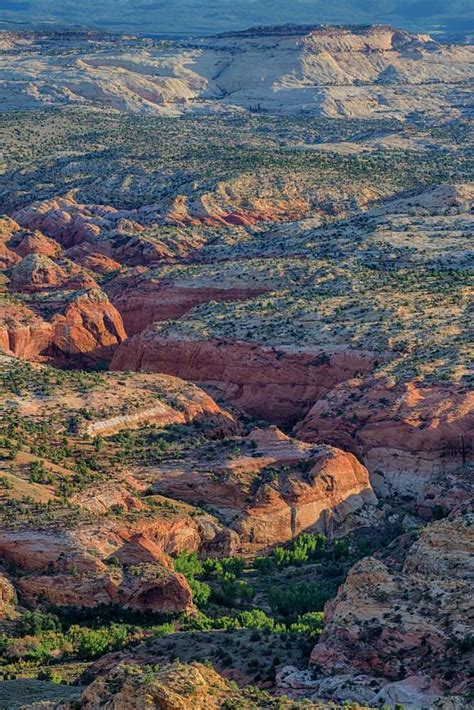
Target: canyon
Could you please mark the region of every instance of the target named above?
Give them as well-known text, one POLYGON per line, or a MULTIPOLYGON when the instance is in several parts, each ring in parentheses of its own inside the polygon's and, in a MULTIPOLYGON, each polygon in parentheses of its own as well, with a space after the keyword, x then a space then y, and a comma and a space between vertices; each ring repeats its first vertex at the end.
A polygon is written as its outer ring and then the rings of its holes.
POLYGON ((474 192, 472 170, 472 47, 387 27, 284 27, 233 32, 199 40, 171 41, 77 32, 1 33, 0 132, 5 148, 0 167, 0 446, 0 678, 17 693, 30 682, 39 702, 55 696, 57 708, 187 707, 338 708, 352 702, 368 708, 397 707, 460 709, 471 703, 472 477, 474 466, 474 399, 472 395, 472 245, 474 192))

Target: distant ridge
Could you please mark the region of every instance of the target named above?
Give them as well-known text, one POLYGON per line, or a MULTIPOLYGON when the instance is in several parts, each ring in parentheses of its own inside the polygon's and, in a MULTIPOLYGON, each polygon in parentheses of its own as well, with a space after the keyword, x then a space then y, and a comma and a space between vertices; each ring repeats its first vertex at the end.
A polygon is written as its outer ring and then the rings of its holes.
POLYGON ((468 0, 389 0, 340 0, 336 3, 329 3, 325 0, 315 0, 303 3, 289 3, 285 0, 188 0, 168 0, 160 2, 148 0, 138 3, 134 0, 61 0, 57 4, 47 0, 0 0, 0 20, 21 21, 38 25, 45 23, 87 25, 124 32, 170 35, 196 35, 205 36, 222 32, 240 31, 249 26, 285 25, 290 23, 295 26, 326 24, 377 24, 386 22, 414 32, 429 32, 470 33, 474 28, 474 4, 468 0))

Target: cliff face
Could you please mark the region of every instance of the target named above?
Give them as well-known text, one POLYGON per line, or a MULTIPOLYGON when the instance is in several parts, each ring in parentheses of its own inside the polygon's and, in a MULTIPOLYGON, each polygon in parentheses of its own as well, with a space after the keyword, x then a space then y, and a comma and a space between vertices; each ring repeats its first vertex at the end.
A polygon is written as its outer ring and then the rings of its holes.
POLYGON ((335 674, 378 673, 391 681, 399 681, 409 676, 426 676, 439 679, 438 693, 447 688, 454 695, 464 692, 468 675, 469 655, 463 642, 470 634, 468 601, 472 564, 470 552, 474 543, 472 514, 463 514, 428 525, 404 554, 403 547, 394 548, 392 555, 384 559, 365 558, 353 567, 335 599, 327 604, 325 612, 326 627, 311 656, 311 663, 326 673, 335 674))
POLYGON ((370 371, 373 359, 364 353, 342 351, 326 357, 316 352, 294 352, 250 343, 213 340, 209 341, 166 338, 152 328, 146 332, 129 339, 116 352, 111 364, 113 370, 125 369, 163 372, 201 383, 211 384, 218 387, 228 399, 243 409, 259 417, 278 423, 288 423, 304 415, 316 399, 340 382, 350 378, 356 373, 370 371))
POLYGON ((38 316, 27 307, 19 303, 3 301, 0 304, 0 345, 5 353, 28 359, 36 359, 41 353, 45 351, 51 342, 53 335, 53 327, 38 316))
POLYGON ((135 285, 126 282, 125 287, 119 282, 115 288, 109 289, 109 295, 114 305, 121 314, 128 334, 132 336, 140 333, 156 321, 161 321, 178 319, 196 306, 205 303, 224 301, 239 301, 255 297, 266 291, 262 288, 242 287, 221 287, 184 288, 177 286, 162 286, 140 281, 135 285))
POLYGON ((286 436, 275 427, 253 431, 244 439, 234 441, 242 448, 229 457, 224 446, 222 452, 215 446, 212 472, 207 461, 207 451, 203 450, 202 459, 195 451, 193 459, 152 467, 153 489, 165 495, 191 503, 205 502, 236 533, 240 551, 246 554, 266 549, 289 540, 304 531, 323 532, 330 536, 335 533, 358 525, 357 513, 376 503, 376 498, 371 488, 367 470, 350 454, 326 446, 314 447, 286 436))
POLYGON ((368 380, 350 381, 337 386, 317 402, 296 429, 298 436, 309 441, 326 441, 353 451, 366 462, 375 490, 383 496, 399 495, 407 496, 420 505, 419 511, 428 513, 436 505, 452 508, 464 500, 470 484, 463 473, 464 467, 472 460, 474 448, 474 398, 467 389, 444 386, 425 386, 415 383, 389 387, 382 381, 368 380))
POLYGON ((135 611, 148 611, 160 613, 177 613, 192 610, 192 592, 184 577, 171 571, 166 567, 154 564, 144 567, 134 566, 132 573, 121 570, 108 571, 90 576, 74 574, 40 575, 31 575, 17 581, 16 585, 23 602, 30 605, 37 604, 39 600, 45 600, 52 605, 80 608, 91 608, 101 604, 111 604, 135 611))
POLYGON ((193 546, 189 535, 193 534, 197 545, 200 539, 197 525, 187 525, 184 519, 174 532, 173 526, 159 520, 139 523, 135 528, 98 521, 94 527, 80 526, 72 532, 47 533, 32 528, 26 532, 2 531, 0 535, 0 554, 3 560, 22 570, 22 575, 13 579, 22 603, 35 605, 43 601, 60 606, 93 607, 99 604, 113 604, 140 611, 148 610, 163 613, 175 613, 190 609, 192 604, 192 593, 184 577, 174 572, 170 560, 164 550, 179 551, 181 544, 193 546), (115 557, 121 562, 119 567, 107 563, 108 557, 115 557))
POLYGON ((126 339, 126 335, 121 316, 108 300, 106 296, 97 289, 77 293, 66 303, 63 314, 57 314, 48 322, 24 305, 8 302, 0 303, 0 344, 6 353, 30 360, 36 360, 41 356, 51 356, 60 362, 67 356, 85 357, 91 360, 110 358, 114 348, 126 339))

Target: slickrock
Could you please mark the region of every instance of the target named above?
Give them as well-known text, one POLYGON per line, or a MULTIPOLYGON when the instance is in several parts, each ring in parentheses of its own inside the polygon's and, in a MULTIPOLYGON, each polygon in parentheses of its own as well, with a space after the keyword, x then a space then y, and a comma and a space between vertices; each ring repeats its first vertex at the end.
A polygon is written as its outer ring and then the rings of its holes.
POLYGON ((152 326, 142 334, 130 338, 116 351, 111 364, 112 370, 136 370, 167 373, 202 384, 211 384, 218 387, 227 398, 245 411, 278 424, 287 424, 303 416, 317 399, 325 394, 337 384, 352 377, 356 374, 371 371, 373 359, 363 352, 349 351, 336 352, 326 357, 317 352, 298 352, 250 343, 215 340, 190 340, 161 336, 159 329, 152 326))
POLYGON ((192 593, 185 578, 162 565, 152 564, 131 566, 126 569, 107 570, 101 574, 87 575, 82 574, 32 575, 18 579, 16 585, 23 601, 31 605, 45 599, 51 604, 61 606, 81 608, 86 607, 94 607, 100 604, 117 604, 125 608, 140 611, 153 611, 161 613, 176 613, 192 609, 192 593))
POLYGON ((9 269, 21 260, 19 255, 11 248, 11 238, 20 231, 19 225, 11 218, 4 216, 0 216, 0 269, 9 269))
MULTIPOLYGON (((241 425, 235 417, 216 403, 209 395, 195 385, 170 376, 138 373, 124 375, 117 373, 105 372, 95 378, 94 388, 82 389, 80 381, 70 381, 67 388, 63 385, 46 393, 30 391, 27 398, 21 393, 10 393, 9 403, 20 416, 33 414, 37 422, 46 422, 64 435, 69 431, 71 418, 74 418, 74 427, 79 434, 92 437, 113 435, 121 431, 128 431, 151 425, 164 427, 196 421, 205 426, 210 439, 239 435, 242 431, 241 425), (81 416, 87 411, 87 417, 81 416)), ((123 495, 129 500, 127 489, 115 482, 115 488, 111 491, 108 486, 98 491, 92 489, 91 496, 111 505, 113 500, 118 504, 124 504, 123 495)), ((0 361, 1 374, 5 379, 14 378, 17 371, 23 369, 21 360, 4 355, 0 361)), ((36 373, 40 378, 45 369, 40 363, 30 364, 33 379, 36 373)))
POLYGON ((122 430, 130 430, 137 429, 150 424, 161 425, 179 424, 201 419, 209 422, 214 421, 220 434, 233 433, 238 432, 238 427, 232 417, 219 407, 210 397, 200 390, 196 390, 197 395, 194 401, 191 399, 185 403, 186 409, 182 411, 176 410, 164 403, 158 402, 149 407, 144 407, 129 414, 113 416, 91 423, 87 423, 83 426, 84 432, 92 436, 97 435, 109 435, 122 430))
POLYGON ((416 696, 430 684, 420 676, 437 679, 437 690, 457 694, 466 692, 469 661, 469 645, 464 643, 472 631, 470 617, 472 613, 471 588, 473 575, 472 552, 474 541, 474 515, 467 513, 428 525, 407 551, 401 546, 385 559, 364 558, 353 567, 334 600, 328 603, 325 610, 326 627, 311 655, 311 663, 324 674, 337 675, 351 673, 377 674, 391 681, 403 681, 399 694, 391 695, 388 689, 380 695, 381 702, 405 695, 404 701, 415 707, 426 707, 416 703, 416 696), (419 680, 410 681, 407 676, 415 676, 419 680))
POLYGON ((469 46, 439 44, 426 34, 413 34, 387 26, 345 27, 288 27, 256 27, 243 32, 231 32, 183 46, 175 45, 161 49, 142 44, 138 41, 119 50, 105 38, 99 50, 94 45, 80 55, 80 61, 69 63, 59 51, 46 61, 44 57, 32 59, 28 51, 17 67, 6 52, 1 66, 7 77, 4 90, 6 105, 16 108, 60 104, 86 104, 130 112, 175 116, 190 112, 236 111, 240 108, 254 108, 288 115, 304 111, 316 115, 363 118, 374 117, 405 118, 417 111, 433 116, 451 117, 466 108, 462 103, 468 96, 467 84, 472 75, 472 52, 469 46))
POLYGON ((13 355, 27 359, 34 359, 47 350, 52 338, 53 330, 51 325, 43 320, 24 305, 1 299, 0 304, 0 347, 7 355, 13 355))
POLYGON ((55 198, 48 201, 35 203, 18 211, 15 215, 16 222, 29 230, 38 230, 59 242, 63 247, 68 248, 85 241, 94 241, 100 232, 100 224, 106 222, 108 212, 116 212, 113 208, 102 208, 99 212, 103 215, 98 224, 87 219, 76 207, 76 202, 73 195, 66 195, 65 197, 55 198))
POLYGON ((67 250, 65 255, 74 262, 91 271, 101 274, 105 274, 120 270, 121 264, 99 250, 100 246, 84 242, 67 250))
POLYGON ((43 572, 47 570, 52 574, 56 572, 70 572, 74 567, 80 572, 100 572, 106 569, 104 564, 84 547, 73 535, 65 533, 58 534, 44 533, 34 529, 24 531, 0 531, 0 557, 3 561, 27 572, 43 572))
POLYGON ((62 316, 55 316, 53 320, 55 330, 54 334, 53 343, 62 353, 69 355, 86 355, 90 358, 100 359, 110 357, 113 348, 126 339, 126 334, 120 314, 109 301, 106 295, 98 289, 94 289, 77 293, 68 304, 62 316))
POLYGON ((50 322, 45 321, 26 306, 10 301, 3 300, 0 304, 0 346, 6 354, 22 357, 28 360, 34 360, 41 356, 47 356, 60 361, 69 356, 85 357, 90 361, 110 358, 114 348, 127 338, 120 314, 108 300, 107 296, 98 289, 76 292, 66 303, 63 314, 56 314, 50 322))
POLYGON ((352 514, 363 507, 376 504, 376 498, 371 488, 367 470, 351 454, 335 449, 326 448, 310 459, 310 468, 304 476, 281 476, 277 486, 270 483, 260 487, 256 494, 253 502, 247 506, 243 518, 236 523, 236 529, 244 542, 248 541, 249 547, 253 546, 272 545, 276 542, 283 542, 305 531, 320 531, 330 535, 339 529, 352 514))
POLYGON ((17 252, 22 258, 35 253, 52 259, 60 257, 62 250, 59 244, 55 241, 47 237, 38 231, 33 231, 35 232, 27 233, 15 247, 16 254, 17 252))
MULTIPOLYGON (((187 665, 176 663, 164 667, 154 673, 152 678, 146 679, 139 669, 131 666, 119 665, 106 677, 98 677, 82 694, 80 702, 82 710, 98 710, 106 705, 116 710, 139 710, 146 706, 168 710, 184 710, 189 707, 195 710, 217 710, 222 707, 226 697, 231 695, 226 681, 213 669, 198 663, 187 665)), ((66 710, 67 706, 61 706, 66 710)))
POLYGON ((61 286, 67 282, 68 276, 64 270, 47 256, 41 255, 36 253, 32 253, 22 259, 20 263, 13 268, 10 283, 12 289, 16 291, 21 291, 25 292, 61 286))
MULTIPOLYGON (((354 513, 375 503, 376 499, 370 485, 367 470, 350 454, 328 447, 313 447, 295 440, 291 440, 275 427, 265 430, 255 430, 242 443, 250 446, 249 450, 230 457, 224 451, 221 459, 214 453, 212 471, 206 461, 185 461, 152 467, 153 485, 156 490, 168 496, 192 503, 205 502, 227 519, 227 524, 238 533, 242 552, 247 553, 268 548, 275 544, 287 541, 304 531, 321 531, 330 535, 345 525, 349 525, 354 513)), ((352 525, 358 525, 355 517, 352 525)))
POLYGON ((27 531, 0 531, 0 559, 23 572, 13 580, 23 602, 35 605, 44 600, 61 606, 90 607, 100 604, 117 604, 136 610, 153 610, 165 613, 185 610, 191 606, 191 592, 184 577, 174 572, 164 549, 174 552, 193 548, 193 543, 197 547, 200 541, 197 522, 192 529, 184 518, 173 523, 158 519, 154 521, 146 518, 132 526, 98 520, 95 525, 84 525, 72 531, 44 532, 32 528, 27 531), (108 565, 108 558, 117 557, 122 567, 108 565))
POLYGON ((57 288, 79 289, 86 288, 93 288, 97 286, 94 280, 87 273, 71 263, 61 266, 47 256, 34 252, 24 257, 12 270, 10 285, 13 290, 27 293, 41 290, 57 288))
POLYGON ((465 388, 450 386, 429 386, 413 383, 388 387, 383 380, 349 380, 337 386, 320 399, 296 428, 297 435, 306 441, 327 442, 352 451, 362 458, 370 471, 372 484, 377 493, 383 496, 399 495, 409 497, 420 506, 419 511, 428 514, 437 504, 451 509, 464 500, 470 484, 462 471, 474 456, 474 395, 465 388))

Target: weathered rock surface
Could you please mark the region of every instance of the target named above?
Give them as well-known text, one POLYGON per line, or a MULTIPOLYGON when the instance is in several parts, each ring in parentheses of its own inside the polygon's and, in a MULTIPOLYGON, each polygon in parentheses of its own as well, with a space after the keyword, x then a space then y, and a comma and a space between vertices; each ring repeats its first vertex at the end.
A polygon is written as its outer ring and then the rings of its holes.
POLYGON ((365 462, 370 472, 372 484, 377 493, 383 496, 397 495, 408 497, 420 505, 419 511, 429 513, 436 504, 451 509, 464 500, 469 490, 469 482, 464 471, 474 455, 474 396, 465 387, 430 386, 413 383, 389 387, 382 381, 368 379, 348 381, 337 386, 316 402, 306 417, 296 428, 296 434, 306 441, 328 442, 354 452, 365 462))
POLYGON ((109 301, 106 295, 97 289, 77 293, 67 305, 63 316, 55 316, 53 320, 55 329, 53 343, 58 350, 67 355, 85 355, 90 358, 100 359, 110 357, 113 348, 126 339, 126 334, 120 314, 109 301))
MULTIPOLYGON (((158 708, 165 710, 184 710, 191 707, 196 710, 217 710, 222 707, 226 697, 231 695, 226 681, 211 668, 197 663, 191 665, 177 664, 166 666, 153 674, 153 678, 146 680, 138 668, 121 665, 111 671, 107 677, 98 677, 82 694, 79 706, 85 710, 97 710, 105 706, 115 710, 140 710, 145 707, 158 708)), ((71 705, 59 706, 65 710, 71 705)))
POLYGON ((317 352, 298 352, 250 343, 212 340, 188 340, 161 336, 159 331, 152 327, 144 333, 128 339, 116 352, 111 364, 112 370, 137 370, 167 373, 202 384, 211 384, 218 387, 228 399, 246 411, 279 424, 291 422, 305 414, 317 398, 321 397, 337 384, 352 377, 357 373, 371 371, 373 359, 365 353, 340 351, 325 357, 317 352))
POLYGON ((9 355, 13 355, 27 359, 35 359, 48 348, 53 336, 53 327, 34 313, 27 307, 21 304, 1 299, 0 304, 0 348, 9 355))
POLYGON ((20 256, 10 247, 11 237, 18 233, 20 229, 19 225, 12 219, 5 216, 0 216, 0 269, 8 269, 10 268, 20 261, 20 256))
POLYGON ((124 289, 119 282, 109 295, 112 301, 121 314, 127 331, 130 336, 140 333, 153 323, 159 321, 178 319, 199 304, 215 301, 238 301, 252 298, 264 292, 265 288, 240 287, 224 286, 220 288, 213 287, 189 288, 162 285, 139 280, 137 284, 126 284, 124 289))
POLYGON ((417 703, 417 695, 428 693, 427 687, 437 678, 437 695, 447 691, 455 695, 466 691, 466 683, 469 673, 469 645, 463 645, 472 630, 470 620, 472 612, 471 589, 473 575, 472 552, 474 541, 473 515, 466 513, 428 525, 406 553, 394 547, 393 556, 384 559, 364 558, 353 567, 335 599, 326 605, 326 627, 311 656, 311 662, 325 674, 337 675, 351 673, 377 674, 395 682, 393 689, 383 691, 378 699, 392 701, 396 696, 419 708, 430 705, 417 703), (412 682, 406 676, 417 676, 412 682))
POLYGON ((235 111, 239 107, 260 107, 264 110, 286 114, 304 111, 320 115, 358 117, 404 117, 416 111, 438 116, 452 116, 466 109, 468 90, 466 84, 473 74, 471 46, 441 45, 425 34, 412 34, 386 26, 363 27, 288 27, 258 28, 206 38, 206 43, 161 49, 128 42, 124 48, 109 45, 104 37, 101 47, 84 48, 74 62, 66 61, 60 52, 37 57, 33 61, 26 51, 22 62, 13 63, 7 51, 1 67, 8 77, 3 90, 4 100, 9 108, 41 106, 45 103, 86 103, 139 113, 148 112, 174 116, 189 111, 235 111))
MULTIPOLYGON (((219 512, 219 516, 227 519, 227 524, 238 534, 242 551, 246 553, 264 549, 289 540, 304 531, 320 531, 330 535, 345 525, 350 525, 352 515, 363 508, 374 504, 376 499, 369 482, 367 470, 352 455, 330 447, 312 447, 296 440, 291 440, 274 426, 266 430, 254 430, 242 443, 246 446, 238 456, 234 453, 229 457, 224 450, 222 459, 215 455, 211 471, 205 455, 203 461, 185 461, 151 468, 154 489, 168 496, 191 503, 204 501, 219 512)), ((358 525, 355 517, 353 524, 358 525)))
POLYGON ((13 290, 27 293, 46 289, 61 288, 73 289, 92 288, 97 286, 93 278, 72 263, 62 266, 43 254, 33 252, 24 257, 12 270, 10 285, 13 290))
POLYGON ((192 608, 192 593, 185 578, 164 566, 148 564, 142 568, 133 565, 131 571, 119 570, 108 570, 92 575, 73 574, 41 575, 30 575, 17 580, 16 585, 23 601, 28 604, 34 604, 44 600, 53 605, 80 608, 94 607, 101 604, 112 604, 138 611, 152 611, 162 613, 178 613, 192 608))
MULTIPOLYGON (((170 376, 136 373, 125 376, 115 373, 104 372, 96 378, 95 386, 89 389, 82 388, 80 382, 45 393, 30 392, 27 399, 20 393, 10 393, 9 404, 21 416, 33 414, 37 422, 47 422, 65 435, 69 430, 71 417, 75 419, 77 433, 91 437, 112 435, 124 430, 129 431, 149 425, 164 427, 196 421, 205 426, 209 436, 215 438, 242 434, 242 426, 235 417, 216 403, 209 395, 195 385, 170 376), (87 417, 80 416, 87 411, 87 417)), ((0 367, 3 378, 15 377, 15 373, 22 361, 12 357, 3 356, 0 361, 0 367)), ((115 481, 115 490, 104 489, 104 501, 110 501, 123 495, 123 487, 115 481)), ((30 366, 41 376, 44 366, 36 363, 30 366)), ((94 490, 91 495, 100 497, 101 492, 94 490)), ((123 500, 116 499, 116 503, 122 504, 123 500)))
POLYGON ((36 254, 30 254, 22 259, 20 263, 13 267, 10 284, 12 289, 16 291, 33 291, 55 287, 62 286, 67 282, 68 276, 64 270, 47 256, 36 254))
POLYGON ((31 254, 38 254, 52 259, 60 257, 62 251, 60 245, 55 241, 47 237, 38 231, 26 233, 19 243, 15 245, 15 250, 21 257, 25 257, 31 254))
POLYGON ((67 250, 65 254, 71 260, 89 270, 101 274, 106 274, 120 270, 121 264, 106 254, 100 251, 100 245, 94 245, 87 242, 82 243, 67 250))
POLYGON ((9 610, 13 607, 16 601, 16 593, 13 585, 8 577, 2 572, 0 572, 0 619, 7 615, 9 610))
POLYGON ((34 605, 43 601, 60 606, 90 607, 100 604, 116 604, 135 610, 151 610, 165 613, 182 611, 191 607, 192 595, 185 578, 175 572, 164 550, 179 551, 181 545, 192 547, 190 535, 194 535, 196 547, 200 541, 197 522, 186 530, 186 519, 169 524, 159 518, 155 521, 144 520, 131 527, 98 520, 94 526, 86 525, 69 532, 42 532, 32 528, 27 531, 0 531, 0 559, 23 572, 14 582, 23 602, 34 605), (108 557, 116 557, 121 562, 121 567, 107 565, 108 557))

